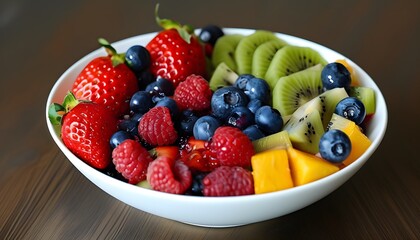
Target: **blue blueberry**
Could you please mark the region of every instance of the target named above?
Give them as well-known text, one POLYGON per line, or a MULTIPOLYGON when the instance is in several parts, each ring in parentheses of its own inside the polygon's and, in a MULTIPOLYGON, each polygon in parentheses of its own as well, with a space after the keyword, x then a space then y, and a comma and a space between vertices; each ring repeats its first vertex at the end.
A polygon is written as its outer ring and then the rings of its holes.
POLYGON ((260 78, 253 78, 249 79, 245 86, 244 93, 248 96, 250 100, 256 99, 260 100, 265 104, 269 104, 271 99, 270 88, 266 81, 260 78))
POLYGON ((266 105, 258 109, 255 114, 255 122, 258 127, 265 133, 268 135, 273 134, 278 132, 282 129, 283 125, 283 121, 282 117, 280 113, 277 109, 273 108, 270 106, 266 105))
POLYGON ((342 64, 337 62, 333 62, 328 64, 323 68, 323 69, 321 73, 321 78, 324 89, 329 90, 329 89, 338 88, 344 88, 348 89, 350 87, 351 79, 350 73, 346 67, 342 64))
POLYGON ((220 122, 215 118, 209 115, 207 115, 199 118, 195 123, 193 128, 193 132, 194 138, 198 139, 199 140, 209 141, 218 127, 220 126, 220 122))
POLYGON ((239 75, 235 82, 233 86, 234 86, 242 90, 245 90, 247 84, 250 79, 254 78, 254 75, 250 74, 243 74, 239 75))
POLYGON ((211 106, 213 114, 218 118, 224 120, 229 115, 233 108, 240 106, 247 106, 248 102, 248 98, 243 91, 235 87, 231 86, 227 86, 216 90, 212 96, 211 102, 211 106))
POLYGON ((129 119, 125 119, 121 121, 120 121, 118 125, 118 127, 119 129, 128 133, 132 135, 133 136, 137 136, 138 134, 138 126, 139 122, 136 120, 129 119))
POLYGON ((113 149, 123 142, 124 141, 128 139, 134 139, 132 135, 125 131, 121 130, 116 132, 111 136, 110 141, 111 148, 113 149))
POLYGON ((358 99, 354 97, 347 97, 343 99, 336 105, 335 112, 335 113, 348 119, 353 121, 358 125, 360 125, 363 121, 366 115, 366 110, 364 104, 358 99))
POLYGON ((155 81, 151 83, 146 86, 145 91, 150 93, 153 95, 155 95, 160 94, 158 95, 172 96, 174 93, 174 87, 171 81, 164 78, 158 77, 155 81))
POLYGON ((137 122, 141 122, 140 121, 144 114, 142 113, 134 113, 131 117, 130 119, 137 122))
POLYGON ((223 30, 219 27, 215 25, 208 25, 204 27, 201 30, 199 34, 199 38, 202 42, 212 44, 210 45, 214 45, 219 38, 224 35, 224 34, 223 30))
POLYGON ((205 177, 208 173, 202 172, 196 172, 198 173, 194 173, 192 177, 192 181, 191 188, 185 193, 188 195, 199 196, 203 196, 203 184, 202 182, 205 177))
POLYGON ((145 70, 137 74, 138 84, 140 90, 145 90, 145 89, 147 86, 148 85, 155 81, 155 78, 153 74, 148 70, 145 70))
POLYGON ((254 99, 250 100, 247 106, 250 111, 255 114, 257 110, 261 107, 265 105, 266 104, 263 104, 261 100, 257 99, 254 99))
POLYGON ((321 136, 319 146, 319 150, 322 158, 326 159, 328 161, 335 163, 340 163, 346 159, 349 155, 351 151, 351 142, 349 138, 343 131, 336 129, 331 130, 327 131, 321 136))
POLYGON ((162 106, 167 107, 170 111, 172 117, 174 118, 178 116, 179 112, 179 110, 177 104, 175 100, 169 97, 167 97, 165 96, 158 101, 155 106, 162 106))
POLYGON ((254 115, 247 107, 243 106, 239 106, 234 108, 233 108, 226 120, 226 123, 231 126, 236 127, 242 130, 254 123, 254 115))
POLYGON ((134 112, 135 113, 145 113, 151 108, 155 105, 154 104, 152 101, 152 98, 150 94, 148 92, 144 91, 138 91, 131 97, 130 104, 130 110, 134 112))
POLYGON ((125 56, 125 60, 127 64, 135 73, 139 73, 149 67, 151 63, 150 54, 148 50, 144 47, 139 45, 135 45, 131 47, 126 51, 125 56))
POLYGON ((265 134, 259 129, 257 125, 251 125, 243 130, 242 132, 247 135, 250 140, 252 141, 265 137, 265 134))
POLYGON ((181 132, 188 136, 192 136, 193 134, 193 130, 195 122, 198 120, 198 116, 196 116, 192 110, 186 109, 188 110, 185 110, 181 113, 179 121, 179 128, 180 132, 181 132))

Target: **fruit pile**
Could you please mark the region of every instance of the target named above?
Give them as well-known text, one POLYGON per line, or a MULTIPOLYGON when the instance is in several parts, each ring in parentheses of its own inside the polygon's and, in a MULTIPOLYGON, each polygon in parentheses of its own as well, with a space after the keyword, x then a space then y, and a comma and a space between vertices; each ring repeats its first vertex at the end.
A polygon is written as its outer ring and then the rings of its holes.
POLYGON ((356 74, 345 60, 327 63, 320 54, 311 48, 290 45, 269 31, 258 30, 249 35, 231 34, 226 36, 222 29, 213 25, 205 26, 196 36, 192 28, 167 19, 159 19, 156 7, 156 20, 164 28, 145 46, 135 45, 120 54, 103 38, 98 41, 106 49, 107 55, 93 59, 80 73, 62 104, 54 103, 50 106, 49 116, 52 123, 60 126, 62 140, 69 150, 89 165, 111 176, 132 184, 168 193, 204 196, 233 196, 266 193, 302 185, 327 176, 350 164, 363 154, 371 143, 362 131, 375 111, 375 94, 373 89, 359 85, 356 74))

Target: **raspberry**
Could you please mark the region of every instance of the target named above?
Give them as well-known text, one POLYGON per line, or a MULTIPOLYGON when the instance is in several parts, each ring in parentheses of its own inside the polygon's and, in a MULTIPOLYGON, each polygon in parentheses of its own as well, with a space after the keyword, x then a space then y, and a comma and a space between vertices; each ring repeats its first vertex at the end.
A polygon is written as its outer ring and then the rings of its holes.
POLYGON ((251 172, 241 167, 236 166, 232 167, 225 166, 221 166, 210 173, 203 179, 203 192, 204 196, 232 196, 247 195, 254 194, 254 187, 253 178, 251 172))
POLYGON ((240 129, 233 127, 228 126, 224 126, 216 129, 209 146, 212 156, 218 160, 221 166, 238 166, 247 168, 251 166, 251 158, 254 154, 254 149, 253 145, 251 141, 240 129))
POLYGON ((113 150, 112 155, 113 162, 117 171, 122 174, 123 177, 128 180, 128 182, 132 184, 136 184, 141 181, 146 179, 146 174, 149 163, 153 160, 148 151, 138 142, 134 140, 129 139, 124 141, 120 144, 113 150))
POLYGON ((173 98, 181 109, 190 109, 194 111, 203 111, 209 109, 211 101, 212 92, 207 81, 202 77, 194 74, 187 77, 184 81, 179 84, 175 90, 173 98))
POLYGON ((139 124, 138 129, 139 134, 142 138, 145 141, 149 144, 155 146, 169 145, 173 143, 177 140, 178 136, 171 118, 170 111, 167 107, 159 106, 151 109, 146 113, 142 117, 139 124))
POLYGON ((157 157, 153 162, 150 163, 147 172, 147 180, 152 188, 153 189, 159 191, 176 194, 181 194, 185 193, 187 189, 191 186, 192 182, 192 177, 191 173, 189 169, 182 161, 178 160, 174 160, 168 157, 164 156, 157 157))

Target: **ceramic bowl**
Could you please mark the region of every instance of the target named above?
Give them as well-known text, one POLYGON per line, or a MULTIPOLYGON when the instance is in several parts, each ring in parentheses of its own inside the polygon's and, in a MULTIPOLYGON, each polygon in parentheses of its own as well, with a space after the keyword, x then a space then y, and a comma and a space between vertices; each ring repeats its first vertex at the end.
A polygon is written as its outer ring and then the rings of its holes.
MULTIPOLYGON (((56 144, 74 166, 87 178, 94 184, 117 199, 142 211, 165 218, 193 225, 212 227, 229 227, 249 224, 271 219, 299 210, 321 199, 339 187, 356 173, 365 163, 378 147, 382 140, 386 130, 388 116, 385 100, 379 88, 368 74, 355 63, 341 54, 323 46, 307 40, 284 34, 275 33, 289 44, 310 47, 316 50, 329 62, 339 59, 346 59, 355 70, 361 84, 373 88, 376 93, 376 112, 366 132, 372 143, 366 152, 357 160, 347 167, 329 176, 308 184, 281 191, 256 195, 229 197, 203 197, 169 194, 143 188, 128 184, 108 176, 87 165, 66 148, 48 118, 48 108, 52 102, 61 102, 78 74, 89 61, 98 56, 102 56, 106 54, 103 48, 94 51, 82 58, 65 71, 52 88, 46 104, 46 120, 49 131, 56 144)), ((125 39, 111 44, 120 52, 125 52, 130 46, 138 44, 146 45, 157 33, 150 33, 125 39)), ((237 33, 246 35, 250 34, 255 30, 247 29, 226 28, 224 33, 229 34, 237 33)))

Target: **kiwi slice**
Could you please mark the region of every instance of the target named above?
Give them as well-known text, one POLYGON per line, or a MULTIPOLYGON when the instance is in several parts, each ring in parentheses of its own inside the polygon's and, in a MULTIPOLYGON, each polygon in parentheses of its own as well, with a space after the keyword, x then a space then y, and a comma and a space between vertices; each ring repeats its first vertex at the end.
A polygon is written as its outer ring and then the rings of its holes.
POLYGON ((252 68, 253 56, 255 51, 259 45, 270 40, 278 39, 278 37, 272 32, 264 30, 256 30, 255 32, 247 36, 240 41, 236 49, 235 54, 235 58, 237 65, 237 70, 238 74, 252 74, 252 68))
POLYGON ((228 67, 226 63, 222 62, 216 67, 216 68, 209 82, 210 88, 214 91, 222 87, 230 85, 233 85, 238 77, 238 74, 234 72, 231 68, 228 67))
POLYGON ((318 64, 325 65, 327 64, 326 60, 316 51, 311 48, 307 47, 293 46, 289 45, 285 46, 276 52, 266 72, 265 79, 273 90, 274 86, 275 88, 276 83, 281 77, 289 75, 303 70, 318 64))
POLYGON ((287 131, 280 131, 280 132, 266 136, 262 138, 253 141, 252 143, 254 147, 254 151, 257 153, 267 150, 275 148, 284 148, 284 149, 292 146, 287 131))
POLYGON ((310 153, 315 154, 319 152, 319 142, 321 137, 325 131, 323 125, 321 118, 320 112, 318 110, 319 104, 315 104, 315 100, 314 103, 310 102, 302 106, 296 111, 285 125, 283 130, 287 131, 291 142, 294 148, 310 153))
POLYGON ((375 91, 371 88, 370 87, 356 86, 351 86, 349 90, 349 94, 350 96, 358 98, 364 104, 366 111, 366 115, 370 115, 375 113, 376 105, 375 95, 375 91))
POLYGON ((234 71, 236 71, 237 67, 237 65, 235 59, 235 51, 241 39, 245 37, 244 35, 240 34, 233 34, 229 35, 225 35, 221 37, 217 40, 213 49, 212 58, 212 63, 214 67, 217 67, 221 62, 225 62, 227 66, 234 71))
POLYGON ((347 91, 343 88, 335 88, 330 90, 329 90, 316 97, 316 98, 320 99, 321 106, 320 109, 321 118, 323 123, 324 129, 326 129, 329 122, 335 110, 337 103, 348 96, 347 91))
POLYGON ((254 53, 252 63, 252 74, 256 77, 261 78, 265 78, 265 75, 270 64, 276 52, 281 48, 286 45, 286 44, 287 43, 280 39, 274 39, 276 40, 271 40, 264 43, 258 46, 254 53))
POLYGON ((320 77, 323 66, 319 65, 314 66, 287 76, 280 78, 272 92, 273 100, 273 107, 277 109, 281 114, 283 116, 291 115, 294 111, 307 102, 322 93, 322 82, 320 77))

